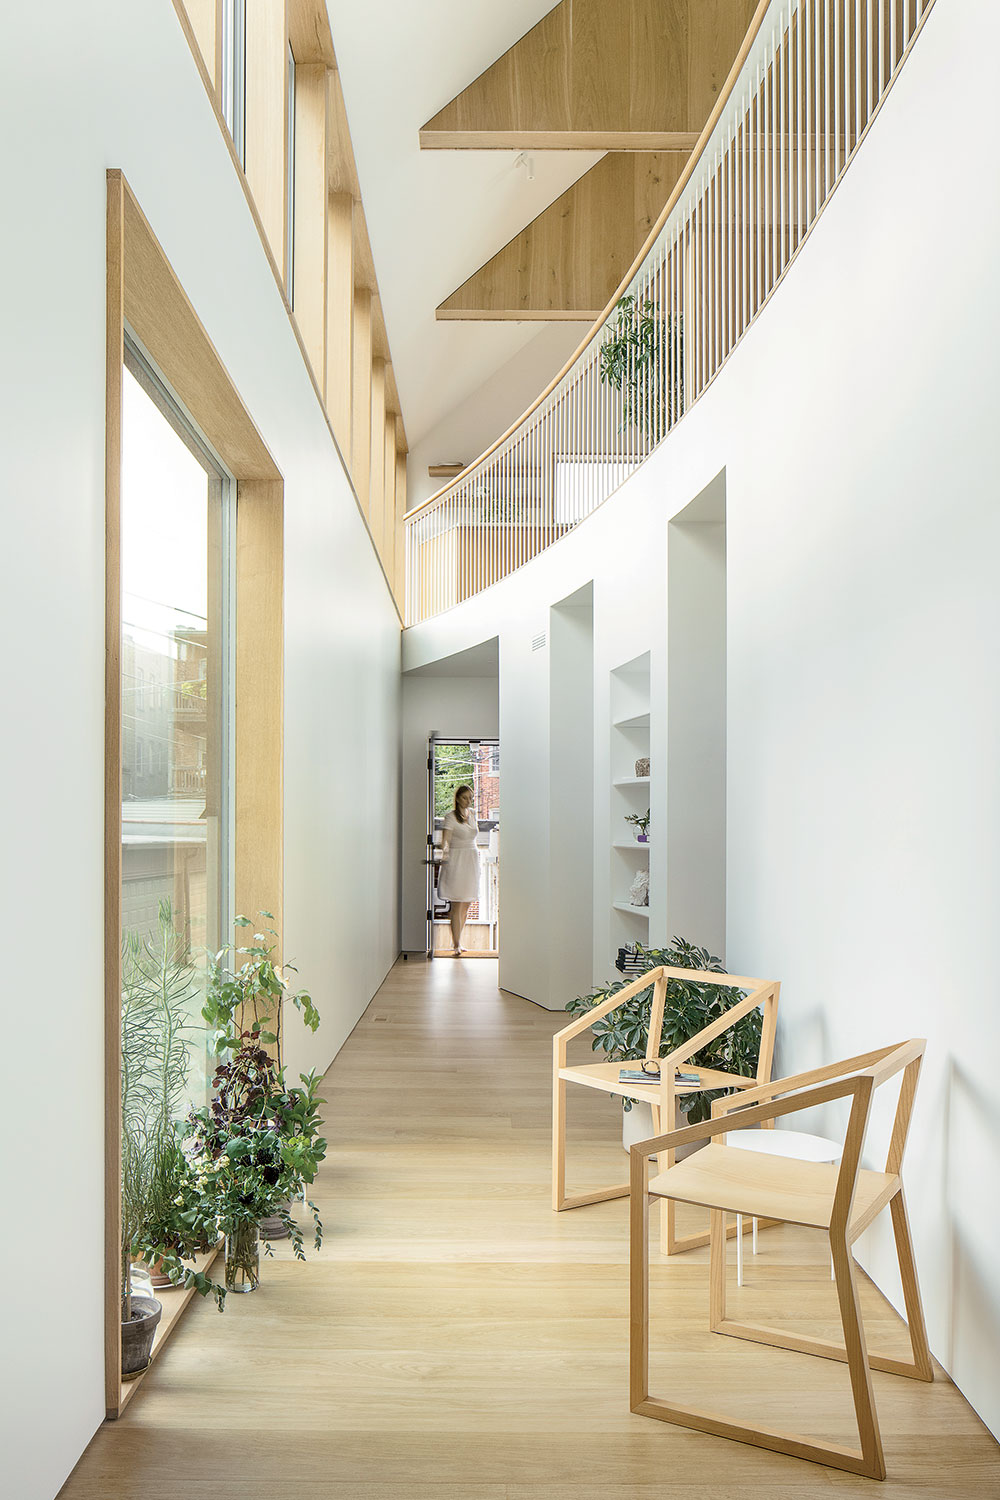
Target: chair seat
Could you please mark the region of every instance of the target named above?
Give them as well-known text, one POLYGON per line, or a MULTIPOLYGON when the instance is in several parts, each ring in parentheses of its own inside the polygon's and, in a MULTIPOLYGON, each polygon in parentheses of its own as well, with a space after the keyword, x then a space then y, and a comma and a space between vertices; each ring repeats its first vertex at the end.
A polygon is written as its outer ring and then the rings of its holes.
MULTIPOLYGON (((712 1143, 650 1180, 648 1191, 657 1196, 761 1218, 768 1218, 829 1229, 839 1165, 797 1160, 712 1143)), ((896 1191, 900 1182, 896 1175, 860 1170, 858 1176, 850 1220, 851 1227, 868 1222, 896 1191)))

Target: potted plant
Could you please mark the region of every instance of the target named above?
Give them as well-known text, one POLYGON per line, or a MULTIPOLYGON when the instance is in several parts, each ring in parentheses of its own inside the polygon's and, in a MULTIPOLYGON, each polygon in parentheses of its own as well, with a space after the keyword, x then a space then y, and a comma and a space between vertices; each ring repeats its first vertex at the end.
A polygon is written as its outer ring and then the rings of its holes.
POLYGON ((132 1297, 131 1263, 149 1239, 150 1228, 162 1215, 177 1183, 179 1154, 175 1122, 185 1103, 189 1062, 187 1036, 191 1008, 198 998, 196 976, 183 938, 175 932, 170 903, 160 902, 156 932, 150 936, 126 931, 122 941, 121 1067, 122 1146, 121 1231, 122 1371, 128 1379, 146 1368, 162 1307, 154 1297, 132 1297))
MULTIPOLYGON (((670 978, 668 984, 659 1056, 666 1056, 730 1009, 743 996, 741 990, 670 978)), ((644 1058, 648 1039, 653 992, 652 986, 630 997, 622 1006, 593 1022, 593 1050, 619 1062, 644 1058)), ((675 935, 669 948, 636 948, 641 964, 623 979, 568 1002, 566 1010, 580 1016, 633 981, 637 974, 662 966, 726 973, 719 958, 675 935)), ((693 1056, 692 1064, 747 1076, 756 1074, 763 1020, 758 1009, 745 1016, 693 1056)), ((694 1124, 709 1118, 712 1101, 726 1090, 701 1090, 677 1096, 678 1110, 686 1117, 681 1123, 694 1124)), ((626 1098, 622 1108, 636 1139, 646 1139, 653 1133, 649 1106, 626 1098), (637 1121, 627 1119, 635 1103, 642 1112, 637 1121)))
POLYGON ((648 843, 648 828, 650 824, 650 810, 649 807, 643 815, 633 813, 625 815, 625 821, 634 826, 636 841, 640 843, 648 843))
POLYGON ((608 324, 599 353, 599 379, 622 394, 623 427, 633 426, 646 440, 650 448, 656 445, 684 412, 684 376, 683 319, 661 311, 656 303, 647 298, 640 303, 633 294, 625 294, 616 304, 614 321, 608 324))
MULTIPOLYGON (((327 1147, 321 1136, 317 1074, 300 1075, 301 1088, 287 1085, 281 1058, 280 1006, 289 998, 312 1030, 319 1025, 319 1015, 307 991, 292 992, 287 975, 294 969, 275 964, 276 934, 269 928, 255 933, 251 944, 235 950, 244 960, 237 968, 228 962, 229 947, 210 959, 208 988, 202 1014, 212 1029, 212 1050, 222 1058, 214 1073, 212 1102, 189 1113, 182 1129, 181 1180, 165 1220, 158 1227, 164 1265, 173 1280, 215 1297, 221 1310, 227 1291, 253 1291, 259 1283, 260 1221, 276 1221, 284 1237, 290 1237, 296 1258, 305 1259, 302 1232, 290 1215, 289 1202, 312 1182, 327 1147), (205 1223, 213 1223, 226 1238, 225 1275, 222 1284, 184 1264, 183 1248, 205 1223)), ((322 1223, 312 1202, 316 1249, 322 1243, 322 1223)), ((265 1253, 269 1253, 273 1232, 265 1231, 265 1253)), ((238 927, 252 926, 247 917, 236 918, 238 927)))
MULTIPOLYGON (((307 991, 292 991, 287 978, 297 970, 287 961, 280 969, 273 961, 276 943, 268 944, 268 937, 277 938, 275 930, 266 926, 262 932, 255 933, 252 945, 236 950, 245 957, 237 970, 226 962, 229 949, 221 950, 211 962, 204 1016, 215 1029, 217 1051, 225 1045, 223 1038, 232 1032, 235 1018, 239 1017, 266 1045, 274 1048, 279 1070, 282 1066, 280 1008, 286 998, 301 1012, 304 1023, 314 1032, 320 1021, 307 991)), ((287 1238, 289 1232, 280 1213, 272 1213, 262 1217, 260 1228, 265 1241, 287 1238)), ((250 919, 242 916, 236 919, 236 926, 252 926, 250 919)), ((261 910, 257 915, 266 921, 274 920, 270 913, 261 910)), ((290 1199, 280 1206, 290 1211, 290 1199)))

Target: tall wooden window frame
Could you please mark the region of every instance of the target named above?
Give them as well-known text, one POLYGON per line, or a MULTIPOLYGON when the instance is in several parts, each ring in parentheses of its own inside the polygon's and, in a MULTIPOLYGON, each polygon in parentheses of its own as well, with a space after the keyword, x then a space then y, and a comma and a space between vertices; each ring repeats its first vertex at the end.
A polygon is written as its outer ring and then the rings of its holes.
POLYGON ((121 1378, 119 1266, 121 1211, 120 1007, 121 999, 121 497, 122 409, 126 323, 168 387, 237 482, 235 651, 233 888, 236 911, 270 910, 281 933, 282 900, 283 481, 279 471, 120 170, 113 169, 107 179, 105 841, 105 1181, 105 1391, 107 1416, 118 1417, 137 1382, 123 1388, 121 1378))

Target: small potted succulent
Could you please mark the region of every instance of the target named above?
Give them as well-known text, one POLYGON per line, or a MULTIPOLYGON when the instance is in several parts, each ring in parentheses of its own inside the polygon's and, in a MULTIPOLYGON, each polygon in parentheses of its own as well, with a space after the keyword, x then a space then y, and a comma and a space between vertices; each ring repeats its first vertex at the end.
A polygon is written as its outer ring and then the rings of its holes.
POLYGON ((648 843, 648 829, 650 822, 650 810, 648 807, 644 815, 634 813, 625 815, 625 821, 634 826, 636 841, 640 843, 648 843))

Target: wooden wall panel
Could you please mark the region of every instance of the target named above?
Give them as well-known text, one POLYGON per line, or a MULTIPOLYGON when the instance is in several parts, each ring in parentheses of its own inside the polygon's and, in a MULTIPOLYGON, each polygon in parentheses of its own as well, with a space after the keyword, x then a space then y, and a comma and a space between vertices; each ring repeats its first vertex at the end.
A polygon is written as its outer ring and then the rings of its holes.
POLYGON ((296 64, 295 111, 294 277, 293 312, 318 384, 325 398, 327 321, 328 223, 326 180, 327 138, 327 70, 324 64, 296 64))
POLYGON ((245 172, 271 251, 285 281, 288 269, 286 179, 288 107, 287 62, 287 0, 252 0, 246 11, 246 109, 245 172))
POLYGON ((383 557, 385 543, 383 517, 385 484, 384 460, 385 406, 385 360, 377 356, 372 359, 370 424, 369 517, 369 527, 377 549, 383 557))
POLYGON ((395 575, 395 558, 396 538, 395 515, 396 453, 396 419, 394 413, 386 412, 383 435, 383 511, 382 516, 383 560, 386 574, 392 585, 395 575))
POLYGON ((405 598, 406 580, 405 532, 404 519, 406 509, 407 471, 406 456, 397 446, 395 489, 395 554, 394 583, 396 598, 401 605, 405 598))
POLYGON ((328 198, 327 287, 327 363, 325 387, 327 411, 343 456, 349 467, 352 462, 351 410, 352 406, 352 359, 354 318, 353 199, 349 193, 330 193, 328 198))
POLYGON ((288 34, 296 64, 307 63, 321 63, 330 68, 335 68, 336 62, 325 0, 288 0, 288 34))
POLYGON ((217 96, 221 98, 222 80, 222 0, 182 0, 200 54, 217 96))
POLYGON ((688 159, 685 152, 609 153, 442 303, 436 312, 437 319, 596 320, 626 274, 668 198, 688 159))
POLYGON ((692 149, 752 18, 757 0, 561 0, 560 4, 424 126, 419 138, 423 147, 582 147, 617 150, 692 149))
POLYGON ((253 915, 262 908, 273 912, 276 932, 282 932, 283 848, 283 488, 280 481, 238 482, 237 515, 237 593, 235 758, 237 766, 235 808, 235 900, 237 912, 253 915))
POLYGON ((352 395, 352 472, 358 500, 365 515, 369 514, 370 498, 372 357, 372 299, 370 291, 364 288, 355 288, 353 302, 352 395))

